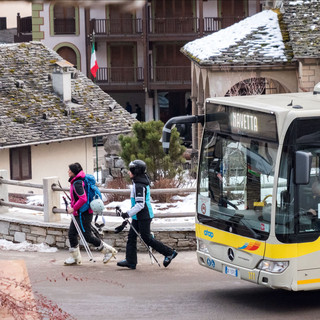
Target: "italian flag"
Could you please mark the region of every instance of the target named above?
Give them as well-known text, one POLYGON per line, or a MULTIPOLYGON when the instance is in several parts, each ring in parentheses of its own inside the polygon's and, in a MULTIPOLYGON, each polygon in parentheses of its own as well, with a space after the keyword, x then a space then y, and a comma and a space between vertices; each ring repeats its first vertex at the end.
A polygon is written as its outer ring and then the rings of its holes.
POLYGON ((92 44, 91 60, 90 64, 90 68, 91 74, 92 74, 95 79, 96 77, 96 73, 99 67, 98 68, 98 64, 97 62, 95 49, 94 42, 92 44))

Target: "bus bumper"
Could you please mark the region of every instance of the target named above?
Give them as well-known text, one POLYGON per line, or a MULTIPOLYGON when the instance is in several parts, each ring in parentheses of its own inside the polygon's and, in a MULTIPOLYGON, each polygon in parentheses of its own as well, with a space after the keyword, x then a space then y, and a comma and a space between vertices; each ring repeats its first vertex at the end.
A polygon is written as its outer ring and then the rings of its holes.
POLYGON ((233 277, 239 279, 262 285, 271 288, 275 289, 296 290, 296 288, 292 287, 292 284, 288 278, 289 274, 285 272, 279 274, 275 274, 262 271, 256 268, 250 269, 217 259, 211 256, 210 254, 197 250, 197 258, 200 265, 233 277))

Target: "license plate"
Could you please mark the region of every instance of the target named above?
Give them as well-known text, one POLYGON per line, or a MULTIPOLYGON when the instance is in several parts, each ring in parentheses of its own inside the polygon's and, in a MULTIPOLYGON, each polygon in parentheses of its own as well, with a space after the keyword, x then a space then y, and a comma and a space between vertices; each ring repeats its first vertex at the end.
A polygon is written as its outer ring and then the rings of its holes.
POLYGON ((225 274, 232 275, 230 276, 238 277, 238 270, 234 268, 226 266, 225 267, 225 274))

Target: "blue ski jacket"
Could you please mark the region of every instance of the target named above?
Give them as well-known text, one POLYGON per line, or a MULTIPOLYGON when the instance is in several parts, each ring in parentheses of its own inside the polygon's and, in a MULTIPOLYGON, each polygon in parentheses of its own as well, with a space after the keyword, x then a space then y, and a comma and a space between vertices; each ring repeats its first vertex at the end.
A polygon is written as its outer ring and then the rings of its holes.
POLYGON ((134 176, 132 179, 133 184, 131 190, 131 209, 127 212, 129 216, 133 219, 140 220, 145 220, 152 219, 154 216, 151 204, 150 193, 150 182, 146 174, 142 174, 144 175, 134 176))

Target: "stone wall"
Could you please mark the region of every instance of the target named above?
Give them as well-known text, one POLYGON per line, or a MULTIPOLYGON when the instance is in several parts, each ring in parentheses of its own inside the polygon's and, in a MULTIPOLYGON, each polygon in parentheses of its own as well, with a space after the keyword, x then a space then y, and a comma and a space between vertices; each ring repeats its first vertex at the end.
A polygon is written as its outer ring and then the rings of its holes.
MULTIPOLYGON (((68 234, 68 225, 40 222, 25 222, 17 219, 0 217, 0 237, 9 241, 18 242, 28 241, 28 242, 36 244, 45 243, 51 246, 63 249, 67 249, 69 247, 68 234)), ((164 231, 154 231, 154 235, 156 239, 162 241, 166 244, 178 250, 196 250, 196 244, 195 233, 193 230, 171 231, 162 230, 164 231)), ((105 227, 103 231, 103 240, 118 250, 124 251, 125 249, 128 230, 125 230, 118 234, 113 233, 114 228, 107 228, 105 227)), ((138 239, 138 251, 146 251, 146 249, 138 239)))
POLYGON ((319 82, 320 82, 320 69, 319 64, 320 60, 318 59, 301 59, 299 63, 299 72, 300 86, 299 90, 301 91, 305 91, 312 92, 315 85, 319 82))

